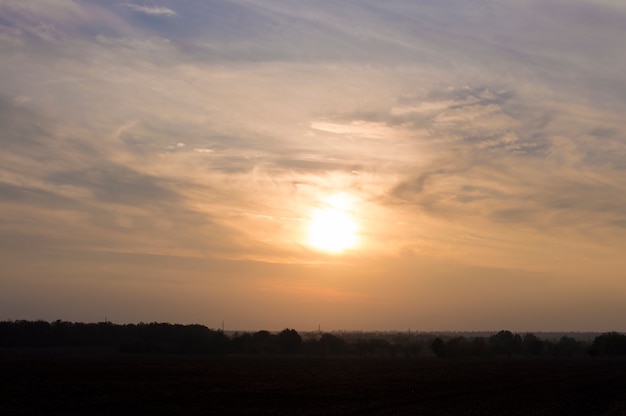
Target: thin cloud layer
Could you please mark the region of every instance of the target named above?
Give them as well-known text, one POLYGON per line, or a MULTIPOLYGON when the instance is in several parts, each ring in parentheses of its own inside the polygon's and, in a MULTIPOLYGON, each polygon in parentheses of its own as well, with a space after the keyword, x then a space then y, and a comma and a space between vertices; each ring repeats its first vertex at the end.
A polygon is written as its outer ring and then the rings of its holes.
MULTIPOLYGON (((165 1, 154 3, 49 0, 33 3, 0 1, 0 122, 4 130, 0 138, 0 242, 3 248, 2 298, 24 299, 24 304, 2 303, 0 318, 59 318, 61 301, 38 294, 37 307, 27 301, 29 286, 54 287, 62 301, 103 290, 122 305, 118 320, 152 319, 149 297, 137 293, 152 281, 151 296, 165 300, 173 320, 202 322, 208 315, 232 319, 241 328, 257 326, 317 326, 315 315, 337 320, 324 327, 359 328, 492 329, 496 326, 524 329, 614 329, 613 312, 625 312, 617 299, 626 292, 620 273, 624 266, 626 186, 626 56, 620 41, 626 33, 626 9, 618 2, 486 1, 477 6, 454 0, 436 2, 312 1, 165 1), (341 255, 326 255, 306 246, 306 230, 313 210, 324 206, 325 197, 349 193, 357 203, 354 215, 359 224, 359 246, 341 255), (540 313, 521 319, 532 297, 546 314, 558 304, 565 312, 544 325, 540 313), (457 321, 460 306, 474 310, 464 322, 457 321), (591 310, 604 296, 612 306, 591 310), (124 301, 127 292, 139 296, 143 302, 124 301), (290 323, 279 320, 284 315, 303 317, 290 323), (429 321, 414 322, 415 316, 430 316, 429 321), (376 308, 390 311, 374 319, 376 308)), ((68 319, 84 320, 100 316, 86 305, 68 319)))
POLYGON ((165 7, 151 6, 139 5, 135 4, 123 3, 123 6, 127 7, 137 12, 143 13, 148 15, 161 16, 175 16, 177 13, 173 10, 169 8, 165 7))

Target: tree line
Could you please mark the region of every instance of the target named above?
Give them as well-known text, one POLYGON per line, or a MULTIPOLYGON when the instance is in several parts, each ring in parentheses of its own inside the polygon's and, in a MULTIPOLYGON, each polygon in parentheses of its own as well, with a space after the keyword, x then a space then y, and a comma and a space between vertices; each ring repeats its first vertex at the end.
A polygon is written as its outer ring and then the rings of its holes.
POLYGON ((606 333, 595 337, 592 343, 587 343, 568 336, 562 336, 557 340, 541 339, 532 333, 520 334, 515 334, 509 331, 501 331, 489 337, 476 337, 470 338, 462 336, 452 337, 444 341, 440 336, 432 342, 431 349, 436 356, 442 358, 455 358, 501 356, 552 357, 565 357, 569 358, 589 356, 603 356, 626 355, 626 336, 615 332, 606 333))
POLYGON ((76 323, 57 320, 53 322, 20 320, 0 322, 0 348, 8 349, 31 348, 104 348, 124 353, 222 354, 301 354, 323 356, 336 356, 345 355, 358 356, 413 357, 433 355, 443 359, 502 356, 551 357, 619 356, 626 355, 626 335, 615 332, 607 332, 586 343, 567 336, 554 340, 541 339, 532 333, 516 334, 509 331, 501 331, 493 335, 472 337, 460 336, 436 337, 426 334, 390 334, 386 336, 367 334, 354 335, 322 333, 308 333, 303 336, 294 329, 287 328, 277 333, 265 331, 235 333, 228 335, 221 330, 214 330, 202 325, 186 325, 162 323, 115 324, 109 322, 91 323, 76 323))

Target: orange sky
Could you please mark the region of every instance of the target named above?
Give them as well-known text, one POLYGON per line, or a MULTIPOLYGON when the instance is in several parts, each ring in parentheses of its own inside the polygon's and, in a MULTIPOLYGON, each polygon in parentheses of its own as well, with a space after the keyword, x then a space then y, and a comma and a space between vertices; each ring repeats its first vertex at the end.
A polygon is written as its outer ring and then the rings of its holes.
POLYGON ((445 330, 584 331, 625 330, 626 266, 626 58, 621 40, 626 36, 626 7, 616 1, 483 1, 480 8, 449 0, 434 3, 402 0, 382 4, 369 0, 280 2, 272 0, 123 2, 42 0, 34 3, 0 0, 0 147, 0 318, 87 321, 196 323, 239 330, 280 329, 445 330))

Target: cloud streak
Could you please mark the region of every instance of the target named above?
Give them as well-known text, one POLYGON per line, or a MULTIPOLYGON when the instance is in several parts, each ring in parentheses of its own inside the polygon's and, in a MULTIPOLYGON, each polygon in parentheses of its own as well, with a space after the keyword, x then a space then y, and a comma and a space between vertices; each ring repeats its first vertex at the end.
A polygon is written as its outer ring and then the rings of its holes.
POLYGON ((153 6, 139 5, 128 3, 122 3, 122 5, 131 9, 134 11, 145 14, 155 16, 175 16, 178 14, 173 10, 166 7, 153 6))

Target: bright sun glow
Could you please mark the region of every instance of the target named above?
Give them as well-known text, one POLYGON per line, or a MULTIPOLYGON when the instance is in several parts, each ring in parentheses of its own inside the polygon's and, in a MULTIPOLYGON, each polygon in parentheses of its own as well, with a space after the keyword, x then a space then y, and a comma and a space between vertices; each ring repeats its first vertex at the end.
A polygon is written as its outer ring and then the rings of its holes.
POLYGON ((314 248, 324 251, 339 253, 351 248, 355 247, 358 241, 358 226, 351 213, 352 201, 349 197, 343 194, 337 194, 325 199, 325 207, 316 209, 312 213, 308 229, 308 244, 314 248))

